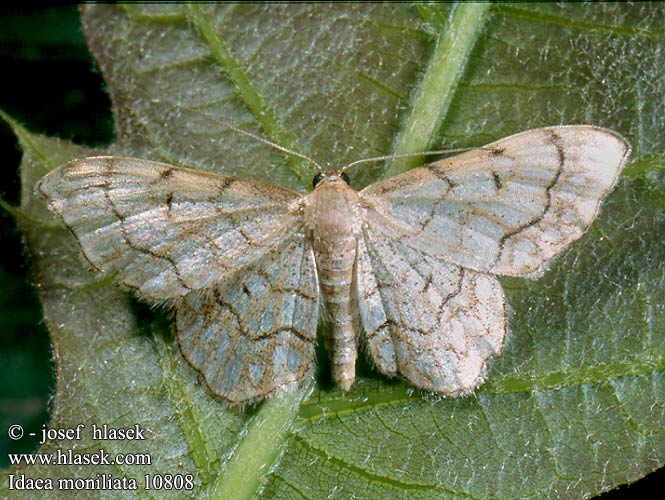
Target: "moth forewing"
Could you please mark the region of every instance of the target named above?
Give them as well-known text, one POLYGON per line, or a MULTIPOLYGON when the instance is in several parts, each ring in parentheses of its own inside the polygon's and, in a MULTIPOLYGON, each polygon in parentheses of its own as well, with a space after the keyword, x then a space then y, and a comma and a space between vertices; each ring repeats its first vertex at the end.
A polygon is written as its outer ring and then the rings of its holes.
POLYGON ((612 189, 630 152, 627 142, 619 135, 609 130, 590 126, 562 126, 531 130, 505 138, 483 147, 415 169, 364 189, 361 194, 369 208, 369 224, 388 226, 412 246, 449 262, 478 271, 513 276, 523 276, 541 272, 548 261, 581 235, 595 219, 601 199, 612 189), (380 206, 381 214, 371 209, 380 206))
POLYGON ((158 301, 177 299, 192 291, 211 288, 237 269, 270 251, 271 240, 278 238, 292 225, 288 207, 290 201, 300 198, 300 193, 279 187, 140 159, 116 157, 93 157, 70 162, 47 174, 36 186, 39 192, 76 238, 88 260, 99 270, 117 273, 118 281, 148 299, 158 301))

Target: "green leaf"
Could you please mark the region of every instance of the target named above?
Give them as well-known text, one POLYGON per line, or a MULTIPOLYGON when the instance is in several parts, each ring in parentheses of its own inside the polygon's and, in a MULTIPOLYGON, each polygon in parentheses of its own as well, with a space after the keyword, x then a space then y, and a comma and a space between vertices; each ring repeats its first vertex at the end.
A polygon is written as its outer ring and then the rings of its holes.
MULTIPOLYGON (((84 28, 107 81, 114 105, 118 140, 107 151, 262 180, 303 190, 309 186, 314 168, 223 126, 226 121, 335 167, 359 158, 418 148, 476 146, 519 131, 546 125, 586 123, 609 127, 625 135, 633 145, 633 160, 590 231, 558 260, 542 280, 502 279, 510 309, 508 341, 504 353, 492 363, 484 385, 467 397, 439 398, 380 376, 365 365, 349 394, 331 387, 324 363, 314 384, 251 408, 229 409, 208 394, 173 346, 167 317, 148 309, 114 286, 111 278, 90 273, 73 241, 32 194, 32 186, 45 172, 72 157, 92 154, 70 144, 30 134, 14 123, 23 147, 23 202, 17 214, 31 255, 57 362, 57 388, 52 405, 52 427, 87 425, 83 440, 75 442, 76 453, 149 453, 151 465, 65 466, 21 466, 5 472, 33 477, 92 478, 101 473, 138 480, 139 491, 18 491, 0 490, 7 498, 184 498, 181 490, 142 490, 144 474, 193 474, 192 498, 410 498, 547 498, 580 499, 640 478, 665 463, 665 191, 663 99, 665 95, 665 6, 658 4, 423 4, 160 5, 87 5, 83 11, 84 28), (88 432, 93 424, 146 429, 146 441, 94 441, 88 432)), ((356 166, 352 183, 357 188, 412 165, 399 163, 356 166)), ((71 448, 74 443, 48 441, 40 451, 71 448)))

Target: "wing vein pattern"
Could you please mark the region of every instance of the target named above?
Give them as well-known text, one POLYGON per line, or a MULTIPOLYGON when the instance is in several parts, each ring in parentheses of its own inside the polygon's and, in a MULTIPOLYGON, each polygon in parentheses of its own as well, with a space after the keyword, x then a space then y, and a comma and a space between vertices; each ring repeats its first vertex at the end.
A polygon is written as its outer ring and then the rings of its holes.
POLYGON ((236 274, 245 266, 270 251, 270 242, 281 237, 293 223, 293 216, 288 212, 289 204, 300 198, 300 193, 279 187, 131 158, 99 157, 74 161, 52 172, 41 181, 38 188, 47 199, 51 209, 59 215, 80 244, 87 259, 96 270, 117 273, 117 282, 136 290, 143 298, 161 302, 175 299, 192 291, 209 288, 229 274, 236 274))
POLYGON ((358 336, 353 315, 357 306, 367 353, 382 374, 403 377, 417 387, 447 395, 471 390, 482 380, 488 360, 502 350, 506 327, 504 294, 496 275, 538 277, 551 259, 580 237, 595 219, 602 199, 613 187, 630 152, 627 142, 614 132, 591 126, 560 126, 527 131, 373 184, 356 194, 343 180, 343 172, 325 171, 314 192, 304 196, 290 189, 132 158, 96 157, 73 161, 47 174, 36 187, 79 243, 87 260, 98 271, 115 273, 116 280, 153 304, 162 303, 174 308, 176 337, 184 359, 202 375, 211 391, 232 404, 261 399, 300 381, 312 370, 320 305, 327 306, 332 325, 333 366, 345 369, 337 380, 346 389, 353 380, 358 336), (350 305, 345 309, 329 306, 338 303, 350 305))
POLYGON ((176 337, 183 356, 202 375, 211 391, 229 402, 241 403, 262 398, 300 381, 312 369, 318 318, 319 289, 311 246, 306 240, 299 213, 290 208, 301 199, 300 193, 274 186, 131 158, 97 157, 73 161, 47 175, 38 185, 39 190, 79 243, 88 261, 97 270, 116 273, 116 280, 153 303, 166 303, 174 307, 176 337))
POLYGON ((363 208, 363 234, 357 257, 356 290, 368 354, 383 374, 403 376, 416 386, 446 394, 471 390, 483 376, 487 359, 501 351, 505 335, 504 293, 494 275, 540 276, 549 260, 582 235, 596 217, 601 198, 611 190, 630 151, 622 137, 608 130, 585 126, 539 128, 506 138, 481 148, 427 165, 370 186, 360 192, 363 208))
POLYGON ((612 189, 629 153, 626 141, 613 132, 595 127, 570 126, 538 129, 511 136, 479 149, 433 163, 370 186, 361 192, 366 208, 366 223, 374 231, 382 231, 386 237, 397 237, 412 247, 452 263, 478 271, 511 276, 540 276, 547 262, 584 233, 596 216, 601 199, 612 189))

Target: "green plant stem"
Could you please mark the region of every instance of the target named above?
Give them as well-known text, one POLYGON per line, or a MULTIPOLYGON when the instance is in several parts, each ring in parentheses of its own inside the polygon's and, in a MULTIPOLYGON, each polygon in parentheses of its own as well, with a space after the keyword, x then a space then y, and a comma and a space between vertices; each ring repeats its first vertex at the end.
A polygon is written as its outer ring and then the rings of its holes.
MULTIPOLYGON (((410 108, 411 112, 406 120, 396 141, 394 149, 394 154, 400 154, 425 151, 431 148, 431 143, 440 128, 449 108, 460 80, 469 61, 469 55, 480 35, 491 3, 460 3, 453 8, 446 27, 439 32, 433 55, 420 83, 413 96, 410 108)), ((408 170, 423 161, 420 157, 392 160, 387 167, 385 177, 391 177, 408 170)))
POLYGON ((266 475, 280 458, 295 418, 298 414, 302 400, 310 393, 312 387, 311 383, 277 397, 266 400, 249 423, 237 447, 225 465, 212 488, 210 499, 229 500, 227 499, 241 500, 255 498, 266 475))
MULTIPOLYGON (((274 111, 252 83, 250 76, 240 62, 226 45, 220 33, 213 24, 209 15, 203 10, 203 6, 198 4, 187 4, 188 18, 208 45, 215 60, 235 87, 239 97, 243 101, 268 137, 273 142, 285 148, 299 152, 299 147, 288 132, 281 125, 274 111)), ((285 155, 286 163, 294 174, 306 188, 311 186, 312 173, 310 166, 290 155, 285 155)))

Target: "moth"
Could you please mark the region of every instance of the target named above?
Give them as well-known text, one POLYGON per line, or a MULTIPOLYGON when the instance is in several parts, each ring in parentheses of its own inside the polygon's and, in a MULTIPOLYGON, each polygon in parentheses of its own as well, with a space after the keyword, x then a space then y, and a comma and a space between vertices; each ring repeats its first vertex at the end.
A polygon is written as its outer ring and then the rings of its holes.
POLYGON ((584 233, 596 217, 601 199, 613 188, 631 148, 616 132, 592 126, 558 126, 525 131, 453 157, 446 158, 369 186, 358 192, 351 188, 344 168, 336 171, 320 170, 309 194, 258 182, 133 158, 105 156, 74 160, 52 171, 38 183, 37 190, 72 233, 88 262, 97 271, 114 272, 118 283, 133 290, 143 300, 173 308, 177 343, 186 361, 201 374, 211 392, 231 403, 254 402, 296 384, 312 371, 318 321, 322 309, 331 324, 324 341, 331 359, 332 378, 347 391, 354 381, 358 349, 361 344, 380 373, 403 378, 416 387, 446 395, 468 392, 481 382, 488 360, 502 350, 506 329, 504 294, 496 276, 539 277, 548 262, 584 233))

